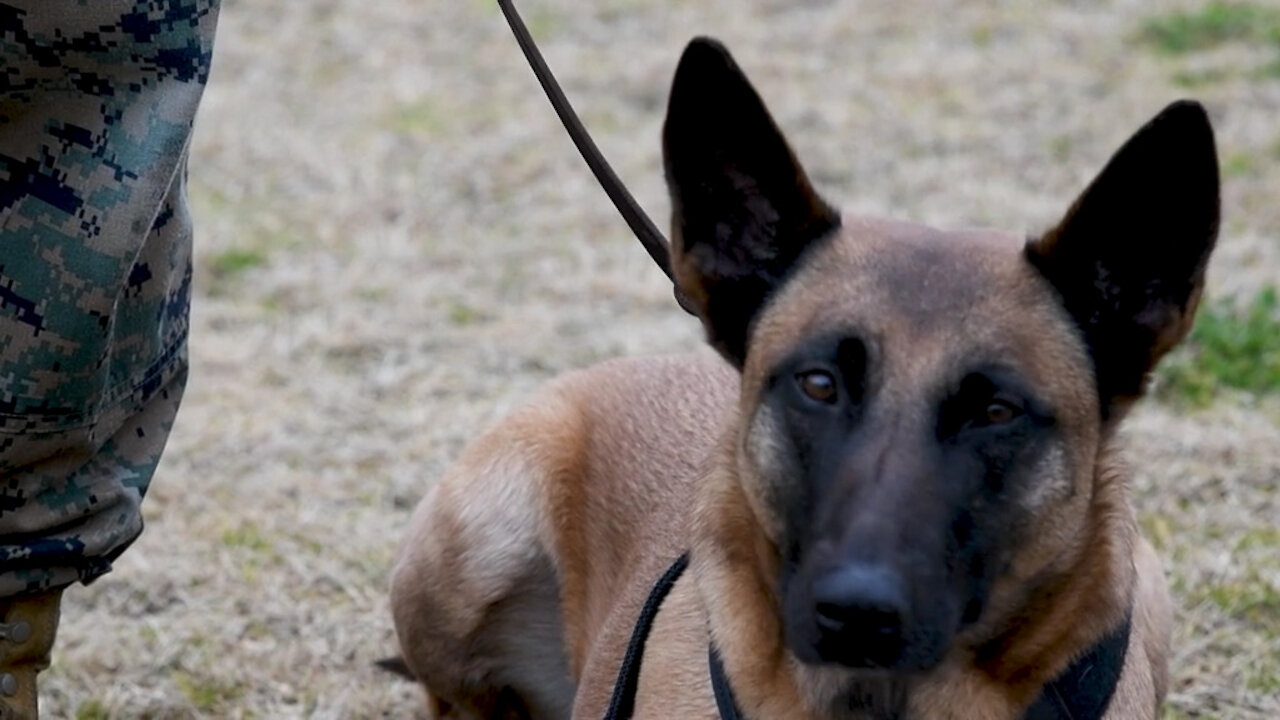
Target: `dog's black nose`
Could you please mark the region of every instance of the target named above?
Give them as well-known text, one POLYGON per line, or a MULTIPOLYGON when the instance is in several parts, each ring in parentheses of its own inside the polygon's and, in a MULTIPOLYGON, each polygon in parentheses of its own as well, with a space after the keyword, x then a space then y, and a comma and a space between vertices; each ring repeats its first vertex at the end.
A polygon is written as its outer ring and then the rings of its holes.
POLYGON ((812 596, 815 619, 819 632, 818 653, 825 661, 860 667, 870 666, 885 667, 893 665, 902 653, 903 633, 907 609, 906 593, 900 576, 884 568, 861 564, 853 564, 834 569, 817 578, 813 583, 812 596))

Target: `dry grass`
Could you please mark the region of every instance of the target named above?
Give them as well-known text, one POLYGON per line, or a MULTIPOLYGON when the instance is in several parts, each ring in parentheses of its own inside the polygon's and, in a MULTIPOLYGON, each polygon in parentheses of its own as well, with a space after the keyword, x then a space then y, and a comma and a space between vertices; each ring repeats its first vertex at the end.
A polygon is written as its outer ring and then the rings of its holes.
MULTIPOLYGON (((385 595, 386 567, 412 504, 468 437, 547 377, 605 356, 696 348, 699 334, 580 165, 490 1, 226 0, 213 79, 200 120, 191 168, 199 237, 192 385, 147 505, 148 531, 109 577, 69 593, 55 664, 42 685, 48 717, 413 717, 416 691, 371 670, 369 662, 394 648, 385 595)), ((1258 72, 1275 50, 1244 39, 1177 56, 1157 51, 1141 39, 1154 7, 1139 0, 1004 3, 739 0, 529 0, 522 4, 552 63, 615 166, 656 216, 665 214, 657 141, 667 83, 682 45, 695 32, 724 38, 750 72, 827 194, 853 209, 938 223, 1036 229, 1047 225, 1128 134, 1169 100, 1191 92, 1211 107, 1227 167, 1223 243, 1212 273, 1213 295, 1251 294, 1280 275, 1280 79, 1258 72)), ((1137 506, 1166 558, 1179 605, 1170 717, 1273 718, 1280 716, 1280 494, 1280 410, 1276 402, 1236 397, 1192 413, 1151 403, 1131 423, 1137 506)))

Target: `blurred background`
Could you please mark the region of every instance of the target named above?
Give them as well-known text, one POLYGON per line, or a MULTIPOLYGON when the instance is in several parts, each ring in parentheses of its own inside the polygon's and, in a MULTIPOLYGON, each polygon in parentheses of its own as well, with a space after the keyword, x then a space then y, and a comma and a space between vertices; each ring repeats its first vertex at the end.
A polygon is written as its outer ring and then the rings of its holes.
MULTIPOLYGON (((371 661, 396 652, 385 593, 388 565, 412 507, 466 441, 550 375, 609 356, 697 349, 701 335, 576 156, 491 0, 225 0, 210 81, 189 166, 198 245, 190 389, 147 503, 148 531, 104 580, 68 593, 55 663, 42 687, 47 717, 406 718, 419 714, 417 689, 371 669, 371 661)), ((983 225, 1032 232, 1049 227, 1124 139, 1172 99, 1189 96, 1206 102, 1217 128, 1224 181, 1224 224, 1207 300, 1191 343, 1162 367, 1152 397, 1128 424, 1137 511, 1166 564, 1178 606, 1168 718, 1280 718, 1280 306, 1280 3, 1119 0, 972 2, 929 0, 525 0, 518 5, 571 98, 620 174, 663 228, 668 210, 661 178, 659 135, 668 84, 683 45, 696 33, 723 39, 753 80, 823 192, 846 209, 953 226, 983 225)))

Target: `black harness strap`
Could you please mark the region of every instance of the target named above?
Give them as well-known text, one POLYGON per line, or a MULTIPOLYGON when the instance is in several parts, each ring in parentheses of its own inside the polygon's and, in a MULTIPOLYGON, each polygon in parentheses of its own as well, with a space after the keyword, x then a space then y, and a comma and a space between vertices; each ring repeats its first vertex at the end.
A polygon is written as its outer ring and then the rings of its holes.
POLYGON ((670 566, 653 587, 643 606, 627 647, 604 720, 626 720, 632 717, 645 644, 655 617, 668 593, 687 567, 689 558, 685 552, 670 566))
POLYGON ((1024 716, 1023 720, 1098 720, 1106 713, 1116 688, 1124 665, 1132 627, 1130 614, 1120 625, 1046 686, 1037 700, 1024 716))
POLYGON ((709 646, 708 656, 710 676, 715 700, 721 720, 741 720, 742 716, 731 687, 729 683, 718 651, 712 642, 709 646))
MULTIPOLYGON (((1100 720, 1107 710, 1116 689, 1126 656, 1132 626, 1131 616, 1046 686, 1022 720, 1100 720)), ((672 564, 652 589, 642 609, 627 648, 604 720, 627 720, 632 717, 644 647, 655 617, 663 601, 687 567, 689 558, 686 552, 672 564)), ((721 720, 744 720, 714 643, 708 645, 708 666, 713 693, 721 720)))
MULTIPOLYGON (((1131 628, 1131 620, 1127 617, 1124 623, 1102 640, 1045 687, 1035 703, 1024 716, 1022 720, 1100 720, 1106 712, 1116 689, 1126 654, 1131 628)), ((712 644, 709 648, 709 668, 714 696, 722 720, 742 720, 742 716, 724 670, 718 651, 712 644)))

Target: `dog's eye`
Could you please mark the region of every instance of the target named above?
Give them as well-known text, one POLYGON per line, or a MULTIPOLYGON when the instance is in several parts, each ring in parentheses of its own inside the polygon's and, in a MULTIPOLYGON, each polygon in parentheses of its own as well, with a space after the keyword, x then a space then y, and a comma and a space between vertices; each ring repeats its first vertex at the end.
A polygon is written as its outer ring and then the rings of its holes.
POLYGON ((828 404, 835 404, 838 395, 836 379, 830 372, 823 370, 810 370, 796 374, 796 380, 802 392, 813 401, 828 404))
POLYGON ((989 402, 974 424, 981 427, 1005 425, 1019 417, 1024 412, 1021 408, 1010 402, 998 399, 994 399, 989 402))

